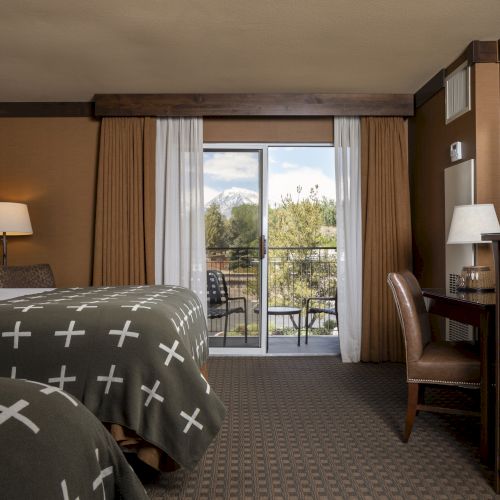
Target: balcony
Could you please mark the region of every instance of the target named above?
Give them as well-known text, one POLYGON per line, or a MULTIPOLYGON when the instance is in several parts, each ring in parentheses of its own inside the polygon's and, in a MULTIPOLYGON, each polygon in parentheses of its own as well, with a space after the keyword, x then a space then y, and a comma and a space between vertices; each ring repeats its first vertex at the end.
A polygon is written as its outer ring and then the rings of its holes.
MULTIPOLYGON (((288 306, 300 308, 302 313, 302 335, 305 335, 305 315, 306 301, 308 297, 329 296, 335 295, 337 270, 337 253, 335 247, 269 247, 268 252, 268 306, 288 306)), ((260 317, 254 310, 259 304, 259 268, 258 247, 219 248, 207 248, 207 269, 219 270, 224 273, 230 297, 246 297, 248 306, 248 345, 257 346, 259 335, 258 326, 260 317)), ((268 330, 270 338, 286 337, 297 336, 297 330, 289 316, 270 316, 268 318, 268 330)), ((338 331, 334 316, 320 314, 309 330, 309 336, 338 336, 338 331)), ((229 316, 227 345, 240 345, 244 337, 244 314, 233 314, 229 316)), ((220 345, 216 338, 223 338, 224 319, 208 320, 209 335, 213 346, 220 345)))

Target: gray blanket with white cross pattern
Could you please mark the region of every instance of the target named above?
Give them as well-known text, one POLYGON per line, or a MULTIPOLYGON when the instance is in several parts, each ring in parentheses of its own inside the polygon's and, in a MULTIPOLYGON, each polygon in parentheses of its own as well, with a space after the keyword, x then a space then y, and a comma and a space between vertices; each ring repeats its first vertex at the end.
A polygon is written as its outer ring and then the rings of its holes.
POLYGON ((35 382, 0 378, 0 498, 12 500, 41 500, 106 499, 147 500, 147 494, 114 439, 92 413, 73 397, 55 387, 35 382))
POLYGON ((62 289, 0 302, 0 376, 33 380, 53 385, 75 396, 102 422, 119 424, 134 431, 146 441, 160 448, 183 467, 191 468, 197 463, 220 428, 226 410, 199 370, 208 358, 207 331, 203 308, 195 294, 185 288, 174 286, 135 286, 131 287, 114 287, 62 289))

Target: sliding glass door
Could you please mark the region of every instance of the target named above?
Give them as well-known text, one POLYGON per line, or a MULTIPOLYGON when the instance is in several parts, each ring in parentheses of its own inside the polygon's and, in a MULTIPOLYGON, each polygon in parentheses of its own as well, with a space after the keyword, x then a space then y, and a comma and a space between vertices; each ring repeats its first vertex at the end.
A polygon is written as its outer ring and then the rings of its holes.
POLYGON ((264 153, 262 149, 245 146, 241 148, 224 148, 212 147, 204 149, 204 175, 205 221, 207 260, 209 344, 212 350, 220 348, 245 349, 262 349, 262 341, 260 316, 263 275, 265 255, 265 242, 263 234, 263 181, 262 181, 264 153))
POLYGON ((209 345, 212 353, 248 354, 253 353, 292 354, 332 354, 339 352, 335 297, 336 283, 336 217, 333 149, 331 145, 295 145, 247 144, 237 145, 216 144, 204 147, 205 220, 207 259, 209 345), (306 329, 310 341, 305 343, 306 329), (315 311, 309 315, 308 305, 315 311))

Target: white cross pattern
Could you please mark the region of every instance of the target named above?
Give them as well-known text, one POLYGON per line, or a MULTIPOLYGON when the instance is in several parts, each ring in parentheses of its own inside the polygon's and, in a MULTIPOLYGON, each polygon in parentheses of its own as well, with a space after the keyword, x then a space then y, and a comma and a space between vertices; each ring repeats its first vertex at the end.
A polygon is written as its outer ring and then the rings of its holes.
POLYGON ((161 404, 164 400, 164 397, 158 394, 156 394, 156 392, 160 384, 160 380, 156 380, 156 381, 152 389, 149 388, 144 385, 141 386, 141 390, 149 394, 147 398, 144 407, 148 407, 152 399, 154 398, 160 402, 161 404))
POLYGON ((49 394, 55 393, 59 394, 64 397, 73 404, 73 406, 77 407, 78 405, 77 401, 74 399, 68 394, 64 392, 60 389, 57 387, 52 386, 39 382, 31 380, 25 380, 26 382, 41 386, 44 388, 39 391, 42 393, 46 395, 51 395, 49 394))
POLYGON ((122 330, 111 330, 109 331, 109 335, 119 335, 120 337, 119 341, 118 342, 117 347, 122 348, 123 345, 126 337, 138 338, 140 334, 139 332, 134 332, 130 331, 129 333, 128 328, 130 327, 131 321, 132 320, 127 320, 122 330))
POLYGON ((77 321, 71 320, 67 331, 55 331, 54 335, 57 336, 66 336, 65 343, 64 347, 66 348, 70 347, 71 340, 73 335, 75 335, 80 336, 85 335, 85 330, 74 330, 74 327, 77 321))
POLYGON ((33 309, 41 309, 45 307, 41 306, 29 305, 27 306, 15 306, 14 309, 21 309, 22 314, 23 313, 28 312, 33 309))
POLYGON ((196 417, 198 416, 200 412, 200 408, 196 408, 192 416, 189 415, 183 411, 180 412, 180 416, 181 416, 187 420, 187 422, 185 428, 183 429, 183 433, 187 433, 192 426, 193 425, 197 427, 197 428, 201 430, 203 429, 203 425, 197 421, 196 422, 196 417))
POLYGON ((161 302, 159 299, 153 298, 145 298, 147 299, 140 300, 139 303, 142 304, 155 304, 161 302))
POLYGON ((195 341, 196 347, 196 355, 199 360, 200 355, 199 352, 200 347, 203 347, 203 343, 200 341, 199 345, 198 342, 198 340, 195 341))
MULTIPOLYGON (((188 320, 190 319, 187 313, 185 312, 184 311, 184 305, 181 305, 180 308, 181 312, 184 314, 183 319, 183 320, 186 324, 186 326, 189 326, 189 322, 188 320)), ((190 307, 186 306, 188 311, 189 313, 189 308, 190 307)))
POLYGON ((123 383, 124 378, 120 377, 114 377, 114 373, 115 371, 116 365, 112 364, 110 368, 109 375, 107 376, 99 376, 97 377, 97 381, 104 382, 106 382, 105 392, 103 393, 108 394, 109 394, 110 387, 113 382, 119 383, 123 383))
POLYGON ((201 372, 200 374, 202 379, 205 381, 206 385, 206 394, 210 394, 210 386, 207 380, 203 374, 201 372))
POLYGON ((171 348, 168 347, 162 343, 159 344, 159 348, 169 353, 164 363, 166 365, 164 366, 169 366, 170 362, 172 359, 172 357, 174 357, 180 361, 182 364, 184 361, 184 357, 179 354, 175 352, 177 348, 179 345, 179 341, 175 340, 171 348))
POLYGON ((0 425, 4 423, 9 419, 13 418, 24 424, 26 426, 36 434, 40 431, 39 427, 32 421, 25 416, 19 413, 22 409, 26 408, 30 404, 26 401, 22 399, 16 403, 9 407, 4 406, 0 404, 0 425))
POLYGON ((10 332, 2 332, 2 337, 13 337, 14 343, 13 342, 13 347, 14 349, 18 349, 19 345, 19 338, 22 337, 31 337, 31 332, 26 331, 21 333, 20 329, 21 321, 16 321, 14 329, 14 331, 10 332))
MULTIPOLYGON (((69 493, 66 481, 67 480, 63 480, 61 483, 61 487, 63 495, 63 500, 70 500, 69 493)), ((79 497, 76 497, 75 500, 79 500, 79 497)))
MULTIPOLYGON (((103 498, 104 500, 106 499, 104 483, 104 479, 109 476, 113 474, 113 466, 110 466, 106 468, 101 470, 98 476, 93 482, 93 491, 97 491, 96 490, 101 484, 102 488, 103 498)), ((99 457, 99 451, 96 447, 95 451, 96 457, 99 466, 100 468, 99 457)))
POLYGON ((139 309, 151 309, 150 307, 144 306, 139 303, 137 303, 133 305, 122 305, 121 308, 130 308, 132 312, 136 312, 139 309))
POLYGON ((64 384, 67 382, 72 382, 76 381, 76 376, 66 377, 66 365, 62 365, 61 367, 60 376, 58 377, 49 378, 48 381, 49 384, 54 383, 58 383, 59 385, 59 389, 62 390, 64 389, 64 384))
POLYGON ((68 308, 77 310, 76 311, 76 312, 80 312, 87 308, 98 308, 98 306, 91 306, 86 303, 79 306, 65 306, 68 308))
POLYGON ((179 320, 179 327, 177 327, 177 326, 173 320, 174 324, 176 327, 178 333, 180 333, 180 328, 182 328, 183 332, 182 332, 185 337, 186 333, 184 323, 184 321, 178 313, 176 312, 175 314, 179 320))
POLYGON ((10 378, 12 379, 16 379, 17 371, 17 370, 16 366, 12 366, 11 369, 11 374, 10 378))

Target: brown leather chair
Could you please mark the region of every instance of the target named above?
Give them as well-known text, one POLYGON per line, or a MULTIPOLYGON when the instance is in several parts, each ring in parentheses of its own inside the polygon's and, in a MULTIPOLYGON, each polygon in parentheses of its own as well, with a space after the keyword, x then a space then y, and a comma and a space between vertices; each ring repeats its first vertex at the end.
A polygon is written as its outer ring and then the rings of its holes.
POLYGON ((54 288, 55 284, 54 277, 51 269, 48 264, 36 264, 38 265, 18 266, 0 266, 0 288, 54 288))
POLYGON ((426 384, 435 384, 473 388, 480 388, 480 365, 479 356, 471 344, 464 342, 454 343, 450 342, 432 341, 430 324, 428 314, 419 284, 414 275, 409 271, 403 271, 399 273, 389 273, 387 280, 394 297, 405 340, 408 393, 408 401, 404 442, 408 441, 411 433, 415 417, 418 411, 428 411, 479 416, 479 412, 475 412, 424 405, 424 390, 426 384))

